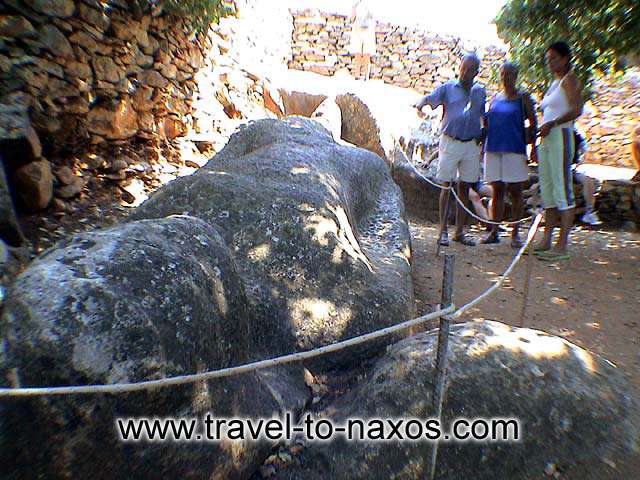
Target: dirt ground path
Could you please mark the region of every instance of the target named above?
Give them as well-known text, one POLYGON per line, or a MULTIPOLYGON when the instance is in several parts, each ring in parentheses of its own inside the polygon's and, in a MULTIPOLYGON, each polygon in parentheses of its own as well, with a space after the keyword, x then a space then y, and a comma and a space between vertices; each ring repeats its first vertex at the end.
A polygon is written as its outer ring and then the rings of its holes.
MULTIPOLYGON (((572 258, 568 261, 549 263, 531 257, 532 273, 524 326, 543 330, 562 337, 606 358, 624 371, 634 388, 636 397, 640 399, 640 233, 583 230, 579 229, 573 233, 572 258)), ((501 244, 465 247, 453 242, 445 251, 455 254, 454 303, 461 305, 481 294, 506 269, 516 251, 510 247, 508 237, 503 237, 501 244)), ((439 300, 443 261, 435 257, 437 229, 433 224, 412 220, 410 226, 413 239, 414 271, 414 287, 420 313, 430 311, 429 306, 437 304, 439 300)), ((463 321, 478 319, 494 320, 517 326, 520 322, 527 257, 523 257, 510 280, 494 295, 479 304, 467 314, 463 321)), ((640 459, 631 459, 612 473, 611 479, 625 479, 640 478, 640 459)))

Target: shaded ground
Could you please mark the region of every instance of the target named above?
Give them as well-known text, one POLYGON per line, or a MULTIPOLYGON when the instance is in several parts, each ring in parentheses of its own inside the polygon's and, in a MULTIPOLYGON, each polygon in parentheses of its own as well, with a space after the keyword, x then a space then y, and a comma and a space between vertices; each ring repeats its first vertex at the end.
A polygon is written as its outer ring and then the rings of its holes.
MULTIPOLYGON (((636 396, 640 397, 640 233, 578 230, 573 235, 572 259, 564 262, 545 262, 531 256, 531 280, 527 305, 524 318, 524 326, 543 330, 561 337, 605 357, 624 371, 633 386, 636 396)), ((456 254, 454 282, 454 303, 461 306, 481 294, 508 266, 515 252, 505 237, 500 245, 480 245, 474 248, 464 247, 454 242, 445 251, 456 254)), ((431 311, 431 306, 439 302, 443 260, 435 258, 437 231, 436 226, 414 220, 410 224, 413 241, 414 265, 414 287, 420 313, 431 311)), ((494 320, 520 327, 526 264, 530 257, 524 257, 511 278, 499 291, 472 309, 462 321, 478 319, 494 320)), ((611 479, 627 480, 640 478, 640 457, 617 463, 616 469, 611 469, 611 479)))
MULTIPOLYGON (((532 274, 524 326, 541 329, 560 336, 606 357, 627 372, 640 393, 640 275, 640 233, 579 230, 573 234, 574 243, 572 260, 562 262, 545 262, 533 257, 532 274)), ((463 247, 454 242, 445 251, 456 254, 456 267, 454 285, 454 303, 461 305, 481 294, 509 264, 515 252, 505 237, 500 245, 481 245, 474 248, 463 247)), ((425 304, 435 304, 439 301, 442 261, 435 260, 435 240, 437 231, 435 226, 412 222, 411 227, 414 244, 414 278, 419 311, 429 311, 425 304)), ((497 320, 516 326, 520 325, 527 257, 523 257, 513 276, 499 292, 471 310, 464 321, 476 319, 497 320)))

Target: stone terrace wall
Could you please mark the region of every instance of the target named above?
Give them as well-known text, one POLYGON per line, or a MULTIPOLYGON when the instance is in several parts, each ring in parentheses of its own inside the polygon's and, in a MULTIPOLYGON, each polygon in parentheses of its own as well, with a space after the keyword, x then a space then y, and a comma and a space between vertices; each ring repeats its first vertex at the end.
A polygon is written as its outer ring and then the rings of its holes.
MULTIPOLYGON (((7 0, 0 3, 0 153, 15 190, 36 183, 22 195, 31 211, 46 207, 51 201, 52 182, 56 184, 56 195, 66 199, 78 194, 93 177, 91 162, 72 162, 70 157, 94 149, 117 149, 127 145, 169 141, 190 131, 209 137, 222 133, 222 145, 235 125, 230 119, 246 118, 245 111, 261 100, 260 84, 243 69, 243 57, 252 65, 259 63, 286 65, 291 51, 291 16, 285 7, 271 6, 269 10, 273 23, 266 25, 264 19, 265 2, 254 0, 235 0, 240 15, 223 19, 204 33, 195 35, 185 20, 167 14, 157 7, 149 11, 134 11, 129 7, 136 2, 121 0, 7 0), (55 164, 42 161, 43 155, 55 164)), ((101 168, 113 181, 126 181, 125 169, 131 157, 115 158, 93 165, 93 171, 101 168)), ((148 155, 139 149, 140 157, 148 155)), ((264 110, 255 116, 264 117, 264 110)))
MULTIPOLYGON (((437 35, 414 28, 378 22, 376 30, 377 55, 372 58, 371 77, 405 88, 413 88, 422 93, 426 93, 443 81, 455 78, 457 74, 457 64, 460 56, 465 50, 476 49, 484 61, 481 67, 480 79, 488 85, 492 66, 500 63, 506 53, 498 48, 466 43, 455 37, 437 35)), ((292 11, 294 26, 292 49, 292 58, 288 68, 311 71, 325 75, 333 75, 341 70, 353 71, 352 57, 348 51, 351 26, 348 16, 332 14, 307 9, 292 11)))
POLYGON ((620 79, 606 79, 597 81, 594 86, 592 98, 579 122, 586 133, 589 140, 589 152, 586 159, 587 162, 622 167, 632 167, 633 163, 631 155, 631 134, 632 128, 640 124, 640 77, 627 77, 620 79))
MULTIPOLYGON (((456 76, 459 58, 464 51, 476 49, 482 61, 479 79, 487 86, 489 91, 495 91, 498 86, 492 79, 492 72, 505 58, 506 52, 498 48, 469 43, 455 37, 440 36, 414 28, 378 22, 376 31, 377 53, 372 59, 371 77, 405 88, 412 88, 423 94, 429 92, 437 85, 456 76)), ((606 79, 596 83, 592 104, 593 108, 587 110, 581 122, 590 141, 591 152, 588 161, 612 166, 631 167, 630 142, 630 128, 640 121, 640 87, 631 80, 623 81, 606 79)), ((330 76, 342 71, 353 71, 352 57, 347 50, 351 27, 348 17, 309 9, 292 11, 294 22, 292 57, 288 68, 311 71, 330 76)))

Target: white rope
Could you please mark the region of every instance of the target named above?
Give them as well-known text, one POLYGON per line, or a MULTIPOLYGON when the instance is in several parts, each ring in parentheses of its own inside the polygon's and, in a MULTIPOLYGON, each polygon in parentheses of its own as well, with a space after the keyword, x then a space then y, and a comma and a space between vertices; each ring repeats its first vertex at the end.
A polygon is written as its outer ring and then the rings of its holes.
POLYGON ((518 225, 527 221, 531 220, 534 216, 529 216, 519 220, 515 221, 507 221, 497 222, 481 217, 477 215, 468 208, 462 201, 459 197, 452 185, 447 186, 437 183, 433 181, 416 169, 419 176, 430 184, 440 189, 445 190, 450 190, 453 194, 455 199, 460 206, 471 216, 477 220, 487 224, 494 225, 518 225))
POLYGON ((247 364, 194 374, 178 376, 134 383, 122 383, 102 385, 92 385, 57 387, 19 388, 0 388, 0 397, 27 397, 47 395, 117 393, 131 392, 184 384, 241 374, 285 364, 306 360, 377 339, 415 326, 453 312, 456 308, 453 305, 444 309, 392 326, 339 342, 307 351, 294 353, 271 359, 253 362, 247 364))
POLYGON ((425 322, 447 315, 452 319, 458 318, 471 308, 489 296, 503 284, 518 263, 523 253, 534 238, 543 215, 538 212, 528 233, 526 241, 505 271, 493 285, 478 297, 456 310, 454 305, 448 307, 399 324, 339 342, 307 351, 294 353, 271 359, 253 362, 247 364, 194 374, 178 376, 135 383, 122 383, 102 385, 91 385, 56 387, 12 388, 0 388, 0 397, 29 397, 49 395, 88 394, 112 394, 138 391, 192 383, 246 373, 285 364, 306 360, 377 339, 418 325, 425 322))
POLYGON ((481 295, 461 307, 452 314, 450 318, 458 318, 464 314, 468 310, 492 294, 496 290, 501 287, 504 282, 509 276, 519 261, 524 251, 526 250, 533 239, 537 231, 542 218, 542 214, 538 212, 530 228, 525 242, 519 250, 508 267, 495 283, 481 295))
POLYGON ((454 188, 449 187, 459 205, 471 216, 476 219, 484 223, 492 225, 504 225, 502 224, 511 225, 518 225, 527 221, 531 219, 532 215, 516 221, 507 221, 497 222, 482 218, 477 215, 468 208, 462 201, 459 197, 454 188))

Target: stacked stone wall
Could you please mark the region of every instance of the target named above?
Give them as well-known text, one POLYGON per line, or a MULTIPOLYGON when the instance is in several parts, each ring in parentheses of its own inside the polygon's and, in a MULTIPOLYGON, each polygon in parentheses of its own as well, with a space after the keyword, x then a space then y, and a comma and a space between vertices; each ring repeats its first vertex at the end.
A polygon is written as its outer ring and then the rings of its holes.
POLYGON ((51 204, 53 198, 70 199, 91 187, 95 176, 118 182, 128 182, 126 168, 135 162, 135 169, 141 169, 136 153, 148 163, 157 160, 158 145, 167 144, 190 133, 222 147, 240 119, 263 118, 261 82, 249 70, 260 70, 260 65, 286 65, 290 52, 292 20, 287 9, 255 0, 236 0, 237 14, 223 19, 204 32, 196 33, 189 21, 163 11, 156 2, 113 0, 11 0, 0 3, 0 153, 16 198, 30 210, 39 210, 51 204), (106 152, 96 161, 85 159, 87 152, 106 152), (265 25, 264 9, 277 20, 273 24, 265 25), (144 148, 151 144, 155 146, 155 152, 144 148))

